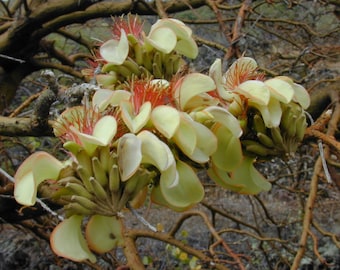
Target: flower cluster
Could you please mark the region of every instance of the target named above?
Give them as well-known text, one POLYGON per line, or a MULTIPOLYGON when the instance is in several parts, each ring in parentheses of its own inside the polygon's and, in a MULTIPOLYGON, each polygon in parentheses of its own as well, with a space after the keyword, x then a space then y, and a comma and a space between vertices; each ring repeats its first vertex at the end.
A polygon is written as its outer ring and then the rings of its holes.
POLYGON ((154 78, 171 79, 179 70, 183 62, 182 56, 190 58, 195 58, 198 53, 198 48, 193 38, 191 29, 182 22, 175 19, 162 19, 153 24, 147 36, 146 35, 137 17, 133 17, 129 14, 126 21, 122 18, 115 19, 115 24, 113 32, 113 38, 107 41, 100 46, 99 50, 100 58, 96 60, 103 65, 101 74, 96 75, 97 82, 106 88, 117 88, 119 82, 124 82, 134 77, 143 77, 152 75, 154 78))
POLYGON ((266 80, 258 70, 255 60, 247 57, 239 58, 224 74, 221 69, 221 60, 216 60, 210 68, 209 74, 179 72, 183 56, 195 58, 198 50, 190 29, 181 22, 173 19, 160 19, 152 26, 148 36, 144 32, 136 17, 128 16, 126 21, 122 18, 117 19, 112 39, 102 44, 99 49, 102 65, 101 74, 94 75, 100 88, 83 105, 66 109, 54 124, 54 132, 64 143, 64 147, 71 156, 63 163, 45 152, 37 152, 24 161, 16 173, 15 198, 20 204, 31 205, 35 203, 38 185, 45 180, 53 180, 58 188, 52 192, 55 199, 63 204, 67 218, 54 229, 51 238, 52 249, 59 255, 78 261, 88 259, 95 262, 94 252, 101 253, 109 251, 123 241, 122 233, 121 212, 129 205, 136 208, 142 205, 148 197, 155 203, 177 211, 184 211, 201 201, 204 196, 204 188, 197 175, 198 170, 207 169, 209 177, 222 187, 244 194, 256 194, 270 189, 271 185, 253 166, 256 159, 289 154, 295 151, 298 144, 302 140, 306 126, 304 110, 309 104, 309 96, 305 89, 287 77, 277 77, 266 80), (84 216, 89 217, 85 233, 86 241, 82 234, 81 225, 84 216))

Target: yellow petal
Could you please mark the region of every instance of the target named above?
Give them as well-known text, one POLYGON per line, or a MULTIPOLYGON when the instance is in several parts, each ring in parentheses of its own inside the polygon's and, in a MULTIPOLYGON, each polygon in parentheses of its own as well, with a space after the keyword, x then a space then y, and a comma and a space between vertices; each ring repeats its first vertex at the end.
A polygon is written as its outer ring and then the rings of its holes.
POLYGON ((172 153, 167 144, 163 142, 155 135, 149 131, 143 129, 137 136, 142 142, 141 148, 142 154, 142 163, 152 164, 153 165, 162 172, 168 169, 175 161, 172 153))
POLYGON ((167 54, 171 52, 175 47, 177 42, 177 38, 175 34, 170 28, 164 27, 159 27, 152 29, 152 30, 146 39, 147 43, 155 48, 160 51, 167 54))
POLYGON ((118 163, 122 182, 128 180, 138 169, 142 160, 142 142, 135 134, 127 133, 122 136, 119 140, 118 145, 118 163))
POLYGON ((21 164, 16 173, 14 177, 15 181, 14 196, 17 202, 23 205, 34 205, 36 201, 37 189, 38 185, 43 181, 49 179, 57 180, 60 171, 63 167, 63 164, 58 160, 46 152, 42 152, 38 151, 40 152, 36 152, 30 156, 21 164))
POLYGON ((118 90, 98 89, 93 96, 92 101, 92 103, 94 108, 98 108, 99 111, 102 111, 106 109, 108 105, 110 105, 114 107, 118 106, 122 100, 129 100, 131 93, 127 91, 123 90, 118 90))
POLYGON ((194 96, 207 92, 214 90, 216 87, 214 82, 213 79, 206 75, 198 73, 190 73, 183 78, 181 82, 179 82, 175 90, 175 97, 179 104, 181 109, 185 110, 188 105, 189 107, 188 103, 194 96))
POLYGON ((178 111, 174 108, 169 106, 163 105, 155 107, 151 114, 151 118, 152 122, 158 131, 168 139, 170 139, 174 134, 178 128, 180 123, 180 115, 178 111))
POLYGON ((267 87, 268 85, 271 95, 272 96, 278 100, 286 104, 290 102, 292 99, 294 95, 294 90, 289 83, 285 82, 285 81, 278 78, 274 78, 267 80, 264 82, 267 87))
POLYGON ((112 216, 108 216, 94 215, 90 219, 86 227, 86 239, 91 250, 95 251, 95 252, 100 254, 108 252, 119 245, 121 245, 123 241, 122 238, 122 224, 117 218, 112 216))
POLYGON ((217 140, 213 132, 205 126, 204 125, 194 121, 190 122, 195 131, 197 140, 196 146, 192 154, 188 156, 190 159, 198 163, 204 163, 209 161, 211 155, 216 151, 217 147, 217 140))
POLYGON ((179 175, 179 179, 178 184, 173 186, 169 187, 165 181, 160 181, 160 187, 162 195, 168 205, 172 207, 181 209, 185 209, 199 202, 203 199, 204 195, 204 189, 197 175, 193 169, 189 165, 179 160, 178 159, 176 167, 179 175))
POLYGON ((100 53, 104 60, 111 63, 118 65, 120 65, 124 62, 128 55, 129 51, 129 45, 127 37, 125 32, 122 28, 121 33, 120 40, 111 39, 102 44, 100 48, 100 53))
POLYGON ((126 101, 122 101, 120 105, 122 110, 121 112, 122 118, 129 129, 132 133, 138 133, 146 124, 149 121, 151 113, 151 104, 150 102, 146 102, 140 107, 140 111, 136 116, 131 103, 132 102, 126 101))
POLYGON ((75 261, 79 262, 89 260, 93 263, 96 263, 96 258, 93 253, 89 249, 85 239, 82 234, 81 225, 82 219, 83 217, 78 215, 74 215, 67 219, 66 219, 56 226, 53 231, 50 238, 51 246, 53 252, 59 256, 75 261))
POLYGON ((198 47, 195 41, 191 37, 187 39, 182 39, 178 40, 176 46, 175 45, 175 50, 179 53, 189 58, 193 59, 197 57, 198 53, 198 47))
POLYGON ((216 122, 220 123, 229 129, 235 137, 239 138, 242 134, 243 132, 239 122, 236 117, 231 114, 230 112, 225 109, 221 107, 215 106, 211 106, 203 110, 214 116, 215 123, 216 122))
POLYGON ((239 93, 245 96, 250 101, 259 105, 265 106, 268 104, 270 97, 270 92, 268 88, 263 82, 255 80, 249 80, 244 82, 237 86, 235 90, 235 92, 239 93))
POLYGON ((221 169, 213 165, 207 171, 208 175, 214 182, 222 187, 235 192, 240 192, 240 190, 244 189, 245 186, 242 184, 237 182, 237 180, 233 179, 230 178, 227 171, 221 169))
POLYGON ((187 119, 189 118, 184 117, 184 114, 181 114, 181 119, 180 124, 178 128, 173 137, 173 140, 176 144, 187 156, 191 156, 193 153, 196 147, 197 143, 197 135, 195 130, 191 123, 191 121, 187 119))
POLYGON ((241 162, 243 158, 242 148, 240 140, 232 134, 230 130, 224 126, 220 124, 216 124, 211 128, 217 138, 217 149, 212 155, 212 163, 217 167, 222 170, 229 172, 233 171, 241 162))

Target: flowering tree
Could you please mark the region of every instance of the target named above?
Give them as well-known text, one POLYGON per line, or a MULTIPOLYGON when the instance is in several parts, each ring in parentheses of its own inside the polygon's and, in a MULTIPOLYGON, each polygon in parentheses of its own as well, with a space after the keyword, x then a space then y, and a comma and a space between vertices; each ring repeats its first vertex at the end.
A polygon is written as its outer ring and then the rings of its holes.
MULTIPOLYGON (((257 194, 269 191, 278 181, 268 179, 254 166, 256 162, 279 157, 289 163, 304 138, 313 137, 321 138, 335 150, 340 148, 332 138, 323 138, 321 131, 330 117, 308 130, 305 111, 310 103, 309 93, 289 77, 267 72, 252 58, 240 54, 234 45, 241 36, 239 25, 235 22, 230 48, 226 51, 225 60, 237 55, 238 59, 225 69, 225 62, 221 59, 212 60, 204 73, 187 68, 187 61, 197 58, 199 50, 196 41, 206 45, 210 43, 192 35, 191 29, 180 20, 164 18, 156 21, 147 32, 138 17, 130 16, 115 18, 111 39, 102 41, 93 48, 93 56, 88 68, 70 73, 92 83, 71 87, 66 94, 79 90, 82 102, 64 110, 57 118, 47 122, 50 106, 59 90, 53 75, 47 72, 43 75, 49 80, 50 86, 40 97, 36 115, 30 123, 31 127, 22 134, 46 131, 52 125, 54 134, 62 143, 66 158, 57 158, 50 154, 40 151, 33 154, 24 161, 15 174, 14 196, 17 202, 25 206, 33 206, 42 203, 37 197, 38 192, 61 207, 60 223, 55 226, 50 237, 51 246, 56 255, 78 262, 84 262, 98 269, 97 261, 116 250, 122 248, 126 257, 126 265, 132 269, 143 269, 148 263, 140 259, 135 240, 142 237, 154 238, 170 244, 170 249, 180 260, 189 263, 192 270, 201 267, 223 269, 233 264, 244 270, 245 255, 235 254, 221 236, 232 227, 218 233, 204 212, 195 210, 198 204, 203 205, 214 214, 229 215, 207 203, 207 184, 198 176, 202 171, 207 173, 214 186, 258 199, 257 194), (136 230, 129 225, 129 212, 146 211, 143 206, 149 203, 184 214, 169 232, 160 227, 155 228, 137 215, 150 230, 136 230), (175 234, 185 219, 199 215, 215 240, 206 252, 194 248, 176 239, 175 234), (190 254, 194 260, 187 261, 184 254, 190 254), (218 247, 223 249, 223 255, 219 255, 218 247)), ((299 248, 289 245, 282 238, 273 239, 266 237, 254 226, 232 217, 237 223, 249 227, 255 234, 240 230, 239 235, 249 235, 267 244, 274 250, 283 249, 282 254, 293 249, 296 254, 291 268, 296 270, 303 255, 308 235, 316 242, 314 233, 309 229, 311 222, 311 212, 315 198, 318 172, 322 171, 318 160, 315 170, 307 203, 299 248)), ((226 7, 210 1, 203 1, 214 11, 222 30, 224 25, 219 10, 226 7)), ((156 1, 158 13, 164 16, 173 6, 156 1)), ((250 1, 243 1, 237 19, 243 20, 250 1)), ((88 5, 89 10, 85 10, 80 17, 85 18, 95 1, 80 1, 80 5, 88 5)), ((41 67, 54 67, 67 72, 65 66, 47 62, 41 67)), ((276 224, 280 233, 281 225, 275 223, 263 206, 267 219, 276 224)), ((23 120, 13 119, 14 127, 23 120)), ((334 235, 333 240, 336 246, 339 242, 334 235)), ((264 255, 271 253, 263 248, 264 255)), ((109 8, 100 12, 111 12, 109 8)), ((300 178, 300 171, 295 178, 300 178)), ((298 194, 303 192, 296 188, 298 194)))
MULTIPOLYGON (((62 113, 54 123, 54 134, 62 140, 69 158, 61 162, 46 152, 36 152, 26 159, 19 168, 15 176, 14 197, 21 204, 29 206, 35 205, 38 185, 49 179, 50 185, 47 191, 54 200, 63 206, 66 217, 51 233, 51 247, 57 255, 77 261, 96 261, 95 254, 108 252, 119 245, 124 247, 127 264, 132 270, 143 268, 126 233, 124 214, 127 208, 138 208, 149 198, 153 203, 178 211, 185 211, 204 199, 204 188, 196 173, 200 169, 205 169, 212 180, 222 187, 243 194, 256 194, 270 189, 271 185, 252 164, 259 158, 280 157, 293 154, 303 138, 307 124, 304 110, 310 105, 310 98, 306 90, 288 77, 282 76, 266 80, 258 70, 255 60, 246 56, 239 59, 224 73, 219 58, 212 64, 208 74, 193 72, 181 72, 184 62, 183 57, 196 58, 198 50, 190 29, 181 21, 174 19, 159 19, 151 28, 149 33, 144 33, 137 17, 129 15, 125 18, 117 18, 114 23, 113 38, 101 44, 96 55, 94 70, 85 70, 87 76, 93 76, 97 86, 93 95, 85 95, 82 105, 69 108, 62 113), (81 225, 84 218, 87 223, 84 238, 81 225)), ((223 264, 210 258, 217 268, 224 269, 223 264)))

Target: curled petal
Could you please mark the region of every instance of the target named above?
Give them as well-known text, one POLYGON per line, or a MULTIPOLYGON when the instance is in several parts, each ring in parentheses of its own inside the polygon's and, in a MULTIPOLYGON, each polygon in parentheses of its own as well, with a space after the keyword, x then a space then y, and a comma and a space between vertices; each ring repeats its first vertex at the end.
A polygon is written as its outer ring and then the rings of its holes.
MULTIPOLYGON (((178 160, 176 164, 176 169, 179 175, 179 179, 177 185, 173 185, 169 186, 166 181, 160 181, 160 194, 158 194, 159 201, 154 201, 157 203, 164 204, 176 210, 182 210, 186 209, 202 200, 204 196, 204 190, 202 185, 194 170, 188 165, 184 162, 178 160)), ((156 194, 154 194, 153 200, 157 199, 156 194)))
POLYGON ((294 83, 293 86, 294 91, 294 95, 293 100, 301 105, 302 108, 306 110, 310 105, 311 100, 310 97, 310 96, 306 89, 302 86, 298 84, 294 83))
POLYGON ((57 180, 60 172, 64 165, 58 160, 49 154, 45 152, 40 152, 40 151, 33 154, 26 159, 21 165, 18 169, 14 177, 15 181, 14 196, 17 202, 23 205, 34 205, 36 201, 37 189, 38 185, 43 181, 49 179, 57 180))
POLYGON ((108 216, 94 215, 90 219, 86 227, 86 239, 90 249, 100 254, 108 252, 122 243, 122 225, 120 221, 116 217, 112 216, 108 216))
POLYGON ((271 189, 271 185, 264 177, 264 176, 257 171, 253 164, 254 163, 254 159, 246 156, 240 165, 237 169, 233 171, 231 178, 237 183, 244 186, 239 192, 243 194, 253 194, 251 195, 257 194, 263 191, 268 191, 271 189))
POLYGON ((55 227, 50 237, 51 247, 54 253, 55 253, 59 256, 75 261, 79 262, 89 260, 93 263, 96 263, 96 258, 92 252, 89 249, 86 241, 82 234, 81 225, 83 217, 79 215, 74 215, 69 218, 63 221, 55 227))
POLYGON ((227 100, 232 100, 232 91, 227 91, 227 89, 225 87, 225 78, 226 77, 222 76, 222 64, 221 59, 216 59, 212 65, 210 67, 209 72, 209 76, 214 80, 218 94, 222 99, 227 100))
POLYGON ((239 192, 243 189, 245 188, 244 184, 239 183, 236 179, 231 179, 228 173, 228 172, 213 165, 207 171, 208 175, 214 182, 222 187, 235 192, 239 192))
POLYGON ((223 108, 215 106, 211 106, 203 110, 209 113, 213 116, 215 121, 220 123, 229 129, 235 137, 239 138, 242 134, 243 132, 239 122, 236 117, 231 114, 230 112, 223 108))
POLYGON ((270 128, 279 126, 281 120, 282 112, 281 106, 279 101, 275 98, 271 98, 270 101, 267 106, 259 106, 258 104, 254 104, 250 102, 249 105, 254 107, 258 109, 260 112, 265 123, 266 127, 270 128))
POLYGON ((270 92, 272 97, 273 97, 282 102, 286 104, 290 102, 292 99, 294 95, 294 90, 290 84, 278 78, 274 78, 267 80, 264 82, 267 87, 269 87, 270 92))
POLYGON ((129 45, 127 37, 125 32, 122 28, 121 33, 120 40, 111 39, 101 45, 100 49, 100 53, 104 60, 111 63, 118 65, 121 65, 126 59, 128 55, 129 51, 129 45))
POLYGON ((142 143, 140 139, 135 135, 130 133, 126 133, 119 139, 118 146, 118 163, 122 182, 128 180, 138 169, 140 165, 142 159, 142 155, 141 151, 142 143))
POLYGON ((131 102, 127 101, 122 101, 120 105, 121 107, 121 114, 124 121, 124 122, 132 133, 136 133, 140 131, 146 124, 149 121, 151 113, 151 104, 150 102, 146 102, 141 106, 137 115, 136 116, 132 105, 131 102))
POLYGON ((179 39, 186 39, 192 35, 192 30, 181 21, 176 19, 170 18, 171 19, 165 18, 167 19, 158 19, 156 23, 152 25, 150 32, 152 32, 156 29, 162 27, 166 27, 171 29, 176 35, 179 39))
POLYGON ((293 101, 300 104, 303 109, 307 109, 310 105, 310 96, 306 89, 302 86, 298 84, 294 83, 294 81, 290 78, 286 76, 279 76, 275 78, 285 81, 290 84, 294 91, 293 101))
POLYGON ((91 156, 94 152, 97 147, 100 146, 106 146, 109 144, 116 134, 117 128, 117 123, 114 117, 109 115, 105 115, 107 116, 102 117, 95 125, 92 135, 85 134, 80 132, 73 127, 70 127, 78 136, 87 153, 91 156))
POLYGON ((197 135, 195 130, 189 119, 183 116, 183 113, 181 119, 181 120, 178 128, 173 137, 173 140, 176 144, 187 156, 191 156, 194 152, 195 149, 197 145, 197 135))
POLYGON ((149 131, 143 130, 136 136, 141 140, 142 144, 142 163, 153 164, 161 173, 168 169, 171 165, 175 163, 175 160, 172 153, 167 144, 163 142, 155 135, 149 131))
POLYGON ((248 57, 242 57, 238 59, 229 67, 229 68, 225 74, 227 91, 228 90, 234 90, 237 86, 246 81, 251 79, 255 74, 256 68, 257 70, 257 65, 256 61, 252 58, 248 57))
POLYGON ((160 51, 167 54, 171 52, 175 47, 177 42, 177 38, 175 34, 170 28, 164 27, 157 27, 152 30, 149 34, 146 40, 148 44, 160 51))
POLYGON ((178 111, 174 108, 169 106, 163 105, 155 107, 151 114, 151 116, 152 122, 159 132, 163 135, 168 139, 170 139, 175 133, 179 126, 180 122, 180 115, 178 111))
POLYGON ((217 138, 217 149, 211 156, 213 165, 218 168, 227 172, 230 172, 237 168, 241 162, 243 158, 242 148, 241 143, 238 137, 234 136, 228 128, 223 125, 219 124, 215 124, 212 129, 217 138))
POLYGON ((187 38, 189 39, 184 39, 178 40, 176 46, 175 45, 175 50, 179 53, 189 58, 193 59, 197 57, 198 53, 198 47, 196 43, 192 38, 187 38))
POLYGON ((195 133, 195 139, 196 143, 194 146, 193 151, 188 153, 185 151, 186 147, 183 148, 183 145, 179 145, 182 146, 183 152, 192 160, 198 163, 204 163, 209 161, 211 154, 212 154, 216 151, 217 145, 217 140, 214 134, 205 126, 204 125, 194 121, 190 119, 192 118, 187 117, 188 124, 190 125, 195 133))
POLYGON ((93 96, 92 101, 92 103, 94 107, 99 109, 99 111, 102 111, 106 109, 108 105, 110 105, 114 107, 119 105, 122 100, 129 100, 131 93, 125 90, 114 90, 114 91, 106 89, 98 89, 93 96))
POLYGON ((186 75, 175 87, 175 97, 177 100, 179 104, 181 109, 183 110, 187 107, 188 103, 191 99, 197 95, 214 90, 216 87, 214 82, 213 79, 206 75, 198 73, 193 73, 186 75))
POLYGON ((270 92, 268 88, 263 82, 255 80, 249 80, 240 84, 234 91, 243 95, 247 98, 248 98, 250 102, 255 103, 262 106, 266 106, 268 104, 270 97, 270 92))

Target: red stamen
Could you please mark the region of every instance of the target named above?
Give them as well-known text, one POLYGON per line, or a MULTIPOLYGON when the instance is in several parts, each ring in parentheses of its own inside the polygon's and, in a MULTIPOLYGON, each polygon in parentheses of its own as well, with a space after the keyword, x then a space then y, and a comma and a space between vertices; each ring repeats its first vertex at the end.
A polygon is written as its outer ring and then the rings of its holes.
POLYGON ((123 29, 127 35, 130 34, 134 35, 138 40, 142 40, 143 27, 143 23, 141 22, 137 16, 134 16, 130 14, 129 13, 126 20, 123 16, 114 18, 114 26, 112 31, 115 39, 120 39, 121 33, 121 29, 123 29))
POLYGON ((227 89, 232 90, 242 83, 248 80, 259 80, 263 81, 264 79, 264 74, 258 72, 258 71, 248 64, 244 64, 242 65, 236 64, 234 69, 232 73, 229 72, 228 74, 226 83, 227 89))
POLYGON ((138 114, 142 105, 146 102, 150 102, 153 109, 154 108, 160 105, 167 105, 172 104, 172 99, 170 87, 166 87, 159 83, 152 83, 148 81, 142 80, 132 81, 130 90, 132 93, 132 100, 135 112, 135 114, 138 114))
POLYGON ((56 122, 54 125, 54 129, 55 135, 63 141, 73 141, 79 144, 81 144, 77 134, 70 128, 71 126, 80 132, 87 134, 92 135, 93 131, 95 125, 101 117, 101 114, 88 105, 73 107, 64 112, 56 122))

